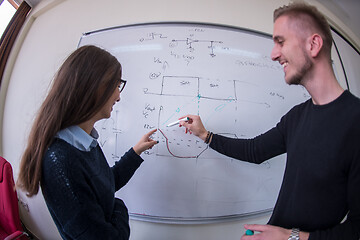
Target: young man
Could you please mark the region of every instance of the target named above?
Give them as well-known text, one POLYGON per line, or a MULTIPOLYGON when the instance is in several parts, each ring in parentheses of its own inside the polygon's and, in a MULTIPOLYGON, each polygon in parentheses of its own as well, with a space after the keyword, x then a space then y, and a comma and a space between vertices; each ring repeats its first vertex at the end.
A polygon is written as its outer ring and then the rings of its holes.
POLYGON ((274 28, 273 35, 274 45, 271 55, 272 59, 279 62, 284 69, 286 83, 303 85, 311 95, 311 99, 291 109, 274 128, 263 134, 252 139, 234 139, 221 136, 207 131, 203 125, 199 116, 189 115, 190 121, 179 123, 188 131, 201 138, 215 150, 230 157, 259 164, 270 158, 283 153, 287 152, 287 161, 283 181, 273 213, 267 225, 245 225, 245 228, 259 232, 252 236, 242 236, 241 240, 250 239, 272 239, 276 240, 297 239, 337 239, 358 240, 360 236, 360 123, 360 100, 354 96, 348 91, 344 91, 336 80, 331 63, 331 49, 332 39, 329 26, 324 16, 313 7, 305 4, 296 3, 274 10, 274 28), (342 221, 347 214, 346 220, 342 221))

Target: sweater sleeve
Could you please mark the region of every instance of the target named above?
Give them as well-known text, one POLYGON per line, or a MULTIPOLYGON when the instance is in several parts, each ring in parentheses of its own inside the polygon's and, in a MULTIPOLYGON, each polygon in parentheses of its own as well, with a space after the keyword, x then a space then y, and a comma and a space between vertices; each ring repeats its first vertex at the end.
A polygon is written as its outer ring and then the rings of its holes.
POLYGON ((132 147, 131 149, 126 152, 121 158, 120 160, 116 162, 112 169, 115 181, 115 191, 117 191, 121 188, 127 184, 127 183, 131 178, 139 167, 143 161, 143 160, 140 156, 136 154, 132 147))
POLYGON ((275 156, 285 153, 286 149, 285 142, 283 137, 281 133, 278 129, 278 127, 271 128, 271 130, 252 139, 238 139, 226 137, 220 135, 214 134, 211 142, 210 147, 220 153, 225 155, 236 159, 253 163, 259 164, 275 156))
POLYGON ((116 227, 110 222, 113 220, 106 216, 98 201, 96 196, 91 188, 88 177, 85 176, 81 164, 73 159, 73 156, 65 151, 58 152, 54 151, 50 151, 45 156, 43 163, 41 187, 46 203, 63 239, 91 240, 92 239, 128 239, 128 233, 116 227))

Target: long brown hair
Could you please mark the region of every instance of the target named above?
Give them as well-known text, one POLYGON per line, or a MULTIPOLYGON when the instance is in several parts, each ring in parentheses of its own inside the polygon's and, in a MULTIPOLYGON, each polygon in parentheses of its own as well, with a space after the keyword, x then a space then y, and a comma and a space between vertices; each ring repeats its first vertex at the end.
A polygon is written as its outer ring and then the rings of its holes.
POLYGON ((45 100, 41 106, 35 120, 29 136, 27 147, 21 159, 19 176, 17 182, 17 186, 26 191, 29 197, 37 194, 41 180, 42 162, 46 150, 50 145, 56 133, 62 129, 85 122, 95 115, 108 100, 115 89, 118 85, 121 78, 121 65, 114 56, 104 50, 94 46, 83 46, 74 51, 65 61, 60 68, 55 76, 52 86, 45 100))

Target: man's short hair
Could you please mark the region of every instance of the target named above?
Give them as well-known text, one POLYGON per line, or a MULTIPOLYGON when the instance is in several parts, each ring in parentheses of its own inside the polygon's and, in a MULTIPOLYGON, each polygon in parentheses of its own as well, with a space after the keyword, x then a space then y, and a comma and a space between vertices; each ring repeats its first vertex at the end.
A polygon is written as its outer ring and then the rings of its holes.
POLYGON ((314 31, 322 37, 323 41, 323 49, 325 54, 331 59, 331 51, 332 43, 333 39, 331 34, 330 27, 325 17, 322 13, 318 11, 316 7, 303 3, 295 2, 297 3, 291 3, 279 8, 274 11, 274 23, 280 16, 287 16, 292 20, 296 20, 295 22, 300 30, 307 31, 307 30, 314 31))

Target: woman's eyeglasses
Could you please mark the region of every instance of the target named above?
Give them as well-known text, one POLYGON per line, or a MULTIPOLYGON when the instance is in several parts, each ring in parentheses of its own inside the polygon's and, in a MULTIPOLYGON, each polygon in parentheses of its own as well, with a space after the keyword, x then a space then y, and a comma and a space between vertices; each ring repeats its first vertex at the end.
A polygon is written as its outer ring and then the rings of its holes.
POLYGON ((118 87, 119 87, 120 94, 122 92, 125 86, 127 81, 122 79, 120 79, 120 82, 118 87))

